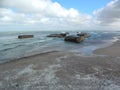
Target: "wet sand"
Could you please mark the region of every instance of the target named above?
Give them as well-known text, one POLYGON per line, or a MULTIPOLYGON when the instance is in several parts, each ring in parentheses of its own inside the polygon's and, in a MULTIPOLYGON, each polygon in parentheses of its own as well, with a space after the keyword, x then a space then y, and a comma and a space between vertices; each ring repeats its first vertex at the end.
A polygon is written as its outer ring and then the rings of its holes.
POLYGON ((112 45, 105 48, 99 49, 94 51, 94 54, 87 55, 79 53, 67 52, 68 51, 63 52, 59 51, 54 51, 48 52, 41 54, 35 55, 17 60, 10 62, 2 64, 0 64, 0 90, 120 90, 120 54, 119 56, 120 50, 120 40, 112 45))
POLYGON ((116 57, 118 56, 119 58, 120 54, 120 40, 119 40, 112 45, 105 48, 99 49, 94 51, 94 53, 99 54, 111 56, 116 57))

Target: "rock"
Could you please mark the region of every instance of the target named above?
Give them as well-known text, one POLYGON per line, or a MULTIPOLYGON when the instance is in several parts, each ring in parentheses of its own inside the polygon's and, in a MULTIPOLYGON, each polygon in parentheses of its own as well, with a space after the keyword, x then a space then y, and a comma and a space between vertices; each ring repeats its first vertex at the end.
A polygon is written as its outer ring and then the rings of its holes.
POLYGON ((83 41, 84 40, 84 36, 77 36, 69 35, 71 36, 66 36, 64 40, 67 41, 79 43, 83 41))
POLYGON ((77 36, 84 36, 84 38, 86 38, 90 36, 88 33, 81 33, 83 32, 79 33, 78 32, 77 36))
POLYGON ((35 36, 31 35, 19 35, 18 38, 20 39, 29 38, 33 38, 35 36))
POLYGON ((60 37, 58 38, 64 37, 69 33, 67 32, 63 33, 57 34, 52 34, 46 36, 48 37, 60 37))

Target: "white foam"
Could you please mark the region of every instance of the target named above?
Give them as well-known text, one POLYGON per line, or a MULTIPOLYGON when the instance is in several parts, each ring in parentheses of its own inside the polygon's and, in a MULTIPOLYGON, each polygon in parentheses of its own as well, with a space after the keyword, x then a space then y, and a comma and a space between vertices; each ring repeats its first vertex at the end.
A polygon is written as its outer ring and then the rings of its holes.
POLYGON ((58 64, 56 65, 52 65, 48 67, 50 68, 47 68, 43 71, 41 76, 43 76, 46 83, 56 83, 57 78, 56 78, 55 74, 56 68, 62 67, 58 64))
MULTIPOLYGON (((103 85, 103 86, 101 86, 102 90, 120 90, 120 86, 115 84, 115 82, 110 80, 107 80, 107 79, 100 79, 95 77, 94 75, 84 75, 84 76, 81 76, 80 74, 77 74, 73 78, 81 81, 82 80, 83 84, 84 82, 89 82, 89 84, 91 83, 91 84, 93 84, 91 85, 91 88, 93 88, 93 89, 100 86, 99 85, 103 85), (96 82, 94 83, 94 82, 96 82), (92 86, 92 85, 94 85, 92 86), (104 85, 103 84, 104 84, 104 85)), ((85 89, 85 86, 83 86, 84 89, 85 89)), ((88 85, 88 88, 89 88, 89 85, 88 85)), ((73 80, 73 81, 75 81, 73 80)), ((86 86, 87 87, 87 85, 86 86)), ((82 87, 82 86, 81 86, 82 87)), ((97 89, 98 89, 98 88, 97 89)))
POLYGON ((76 73, 75 78, 79 80, 80 79, 81 79, 80 75, 78 73, 77 75, 76 73))
POLYGON ((104 90, 120 90, 120 86, 114 84, 110 84, 110 85, 105 87, 104 90))
POLYGON ((65 59, 70 55, 64 55, 66 56, 62 56, 57 58, 56 59, 58 63, 61 62, 61 59, 65 59))
POLYGON ((86 80, 94 80, 98 78, 92 77, 92 75, 87 75, 81 79, 86 80))
POLYGON ((27 73, 28 74, 34 72, 33 68, 32 70, 33 65, 29 65, 23 69, 20 71, 19 71, 17 75, 22 75, 27 73))
MULTIPOLYGON (((59 64, 52 64, 54 65, 51 65, 47 68, 43 69, 45 70, 35 70, 35 73, 31 75, 28 79, 30 79, 28 81, 24 86, 24 90, 29 90, 27 89, 31 86, 35 86, 33 85, 37 84, 41 82, 45 84, 46 85, 52 85, 50 84, 55 85, 58 81, 58 77, 57 79, 55 72, 58 70, 56 69, 62 66, 59 64)), ((41 87, 37 86, 37 87, 34 88, 41 88, 42 86, 41 87)), ((52 86, 51 86, 48 88, 52 88, 52 86)), ((43 86, 44 88, 44 85, 43 86)))
POLYGON ((115 42, 119 40, 119 37, 113 37, 112 43, 113 42, 115 42))

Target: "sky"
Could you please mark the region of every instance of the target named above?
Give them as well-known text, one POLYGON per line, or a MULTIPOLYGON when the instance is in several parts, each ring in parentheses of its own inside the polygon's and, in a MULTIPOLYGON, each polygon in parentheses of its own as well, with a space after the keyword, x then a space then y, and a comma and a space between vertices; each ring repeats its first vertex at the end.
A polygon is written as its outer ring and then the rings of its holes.
POLYGON ((92 14, 94 10, 104 7, 105 5, 111 1, 112 0, 98 0, 100 1, 96 0, 51 0, 54 2, 58 2, 59 3, 64 7, 68 9, 72 7, 78 10, 82 13, 92 14))
POLYGON ((61 30, 120 30, 120 0, 0 0, 0 31, 13 31, 11 30, 20 31, 39 31, 37 30, 41 31, 50 30, 48 31, 61 30))

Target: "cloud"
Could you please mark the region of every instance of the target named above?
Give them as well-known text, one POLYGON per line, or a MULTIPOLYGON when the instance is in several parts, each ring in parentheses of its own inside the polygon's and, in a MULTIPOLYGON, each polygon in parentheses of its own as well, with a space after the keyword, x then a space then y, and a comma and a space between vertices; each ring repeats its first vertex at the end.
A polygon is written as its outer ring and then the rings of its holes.
POLYGON ((101 22, 100 23, 100 25, 112 27, 113 26, 120 27, 120 0, 113 0, 110 2, 104 7, 95 11, 94 12, 95 16, 96 14, 97 21, 101 22))
POLYGON ((0 9, 0 24, 6 24, 17 23, 21 23, 19 22, 23 23, 20 21, 25 19, 25 14, 18 13, 14 13, 11 9, 1 8, 0 9))
POLYGON ((0 0, 0 28, 9 29, 22 29, 27 30, 25 29, 32 30, 77 30, 102 29, 116 29, 120 28, 120 0, 113 0, 110 2, 104 7, 94 11, 94 15, 92 16, 93 15, 84 14, 77 10, 71 7, 72 8, 67 9, 59 4, 58 2, 52 2, 52 0, 11 0, 13 1, 7 0, 0 0))
POLYGON ((77 10, 73 8, 67 9, 62 6, 58 3, 57 2, 53 2, 50 0, 11 0, 13 1, 7 0, 0 0, 0 25, 5 24, 10 24, 18 26, 19 25, 23 25, 24 27, 28 27, 28 29, 32 27, 36 27, 40 29, 59 29, 86 29, 90 28, 91 23, 92 19, 92 16, 87 14, 83 14, 81 13, 77 10))

